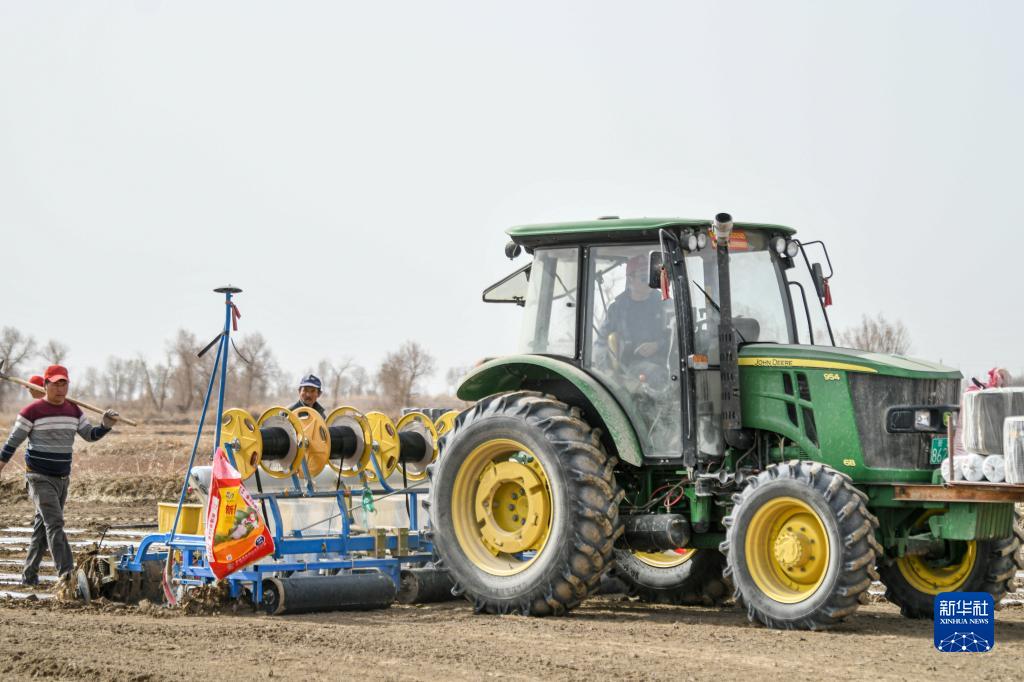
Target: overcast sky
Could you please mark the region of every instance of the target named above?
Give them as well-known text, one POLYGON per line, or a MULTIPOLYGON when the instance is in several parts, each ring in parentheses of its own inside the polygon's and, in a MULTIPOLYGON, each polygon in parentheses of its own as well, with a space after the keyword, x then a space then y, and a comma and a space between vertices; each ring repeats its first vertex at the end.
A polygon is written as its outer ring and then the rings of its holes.
POLYGON ((282 366, 297 375, 323 357, 350 357, 370 369, 405 339, 416 339, 438 358, 437 388, 447 368, 515 349, 520 308, 481 304, 480 291, 516 266, 503 257, 504 229, 513 224, 594 218, 602 215, 707 217, 728 210, 736 219, 790 224, 806 239, 826 240, 835 266, 833 324, 842 329, 870 312, 906 322, 916 354, 978 374, 996 363, 1024 370, 1020 305, 1023 243, 1019 197, 1024 146, 1024 4, 1017 2, 378 2, 0 2, 0 324, 69 344, 71 371, 140 352, 156 359, 179 326, 211 338, 223 323, 217 285, 240 285, 241 331, 266 335, 282 366))

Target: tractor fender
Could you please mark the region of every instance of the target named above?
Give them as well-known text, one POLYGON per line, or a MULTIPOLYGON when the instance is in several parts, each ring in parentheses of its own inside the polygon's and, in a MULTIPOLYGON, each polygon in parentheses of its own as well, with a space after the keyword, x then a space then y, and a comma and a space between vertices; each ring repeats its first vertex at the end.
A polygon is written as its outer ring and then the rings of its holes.
POLYGON ((555 357, 540 355, 514 355, 491 360, 475 368, 464 378, 457 391, 458 398, 467 401, 476 401, 488 396, 504 392, 529 389, 543 391, 584 409, 589 419, 601 422, 593 425, 601 427, 613 445, 620 460, 636 466, 642 466, 643 454, 637 435, 625 412, 609 391, 595 378, 570 362, 555 357))

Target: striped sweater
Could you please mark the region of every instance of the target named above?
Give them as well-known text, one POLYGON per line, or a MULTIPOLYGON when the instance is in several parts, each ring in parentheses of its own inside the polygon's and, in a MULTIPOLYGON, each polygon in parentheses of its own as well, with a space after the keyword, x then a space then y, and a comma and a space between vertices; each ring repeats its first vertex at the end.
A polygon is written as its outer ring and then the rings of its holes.
POLYGON ((22 409, 4 446, 0 451, 0 461, 8 462, 20 444, 28 439, 29 443, 25 455, 26 467, 30 472, 56 476, 66 476, 70 474, 72 457, 72 447, 76 432, 87 441, 95 441, 103 437, 110 429, 92 425, 78 406, 66 401, 57 406, 40 398, 22 409))

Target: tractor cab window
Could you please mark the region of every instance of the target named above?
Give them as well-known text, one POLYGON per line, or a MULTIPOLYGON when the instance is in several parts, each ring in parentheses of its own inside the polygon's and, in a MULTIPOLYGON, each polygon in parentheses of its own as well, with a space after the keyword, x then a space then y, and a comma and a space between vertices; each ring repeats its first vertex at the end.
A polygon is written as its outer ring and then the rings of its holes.
POLYGON ((579 252, 577 248, 559 248, 555 249, 536 249, 531 269, 522 271, 525 277, 528 271, 529 281, 525 296, 525 312, 519 348, 521 352, 529 354, 548 354, 575 357, 578 298, 578 270, 579 252))
POLYGON ((681 455, 680 425, 681 421, 678 338, 673 300, 662 300, 660 290, 650 288, 648 280, 650 252, 659 248, 656 244, 591 247, 587 283, 590 293, 584 364, 610 391, 623 406, 637 430, 645 453, 649 456, 675 458, 681 455))
POLYGON ((513 303, 524 307, 532 264, 527 264, 483 291, 483 301, 490 303, 513 303))
MULTIPOLYGON (((791 343, 791 321, 786 295, 785 282, 777 263, 768 250, 765 236, 759 233, 736 231, 730 243, 730 276, 732 292, 733 321, 740 343, 766 342, 791 343)), ((719 298, 717 256, 713 244, 686 257, 686 267, 690 284, 690 296, 693 309, 695 353, 708 355, 710 365, 719 364, 718 332, 719 314, 719 298)))

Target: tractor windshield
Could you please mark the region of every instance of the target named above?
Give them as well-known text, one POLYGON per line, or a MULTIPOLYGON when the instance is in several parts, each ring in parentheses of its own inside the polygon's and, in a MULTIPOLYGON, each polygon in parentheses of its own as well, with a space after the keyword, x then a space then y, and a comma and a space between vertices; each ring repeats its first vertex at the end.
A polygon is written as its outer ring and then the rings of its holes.
MULTIPOLYGON (((792 319, 786 296, 786 283, 779 264, 767 247, 767 235, 753 232, 735 231, 730 241, 730 274, 732 293, 733 322, 741 343, 763 342, 792 343, 792 319)), ((710 245, 685 257, 694 325, 694 351, 707 356, 709 364, 717 365, 719 361, 718 337, 719 309, 718 302, 720 298, 715 249, 710 245)))
MULTIPOLYGON (((785 344, 794 342, 794 330, 787 290, 788 286, 780 262, 768 248, 768 234, 735 230, 730 240, 730 277, 733 323, 739 343, 770 342, 785 344)), ((719 339, 720 295, 716 249, 710 242, 707 247, 687 255, 685 261, 693 323, 694 352, 708 357, 708 369, 696 371, 695 379, 697 424, 697 449, 706 456, 722 455, 726 449, 721 429, 721 396, 719 339)))

